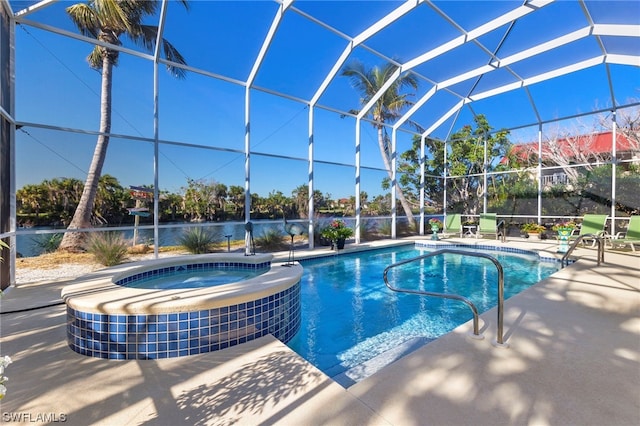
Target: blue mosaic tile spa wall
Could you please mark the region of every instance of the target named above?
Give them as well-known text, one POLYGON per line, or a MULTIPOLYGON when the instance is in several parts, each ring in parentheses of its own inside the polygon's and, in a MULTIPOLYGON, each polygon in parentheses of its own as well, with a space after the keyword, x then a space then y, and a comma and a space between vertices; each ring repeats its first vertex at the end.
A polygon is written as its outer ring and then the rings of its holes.
POLYGON ((231 306, 190 312, 148 315, 120 315, 89 313, 83 312, 67 307, 67 336, 69 345, 75 352, 89 356, 108 359, 152 359, 184 356, 215 351, 246 342, 270 333, 286 344, 296 333, 300 326, 300 281, 288 289, 267 297, 231 306))

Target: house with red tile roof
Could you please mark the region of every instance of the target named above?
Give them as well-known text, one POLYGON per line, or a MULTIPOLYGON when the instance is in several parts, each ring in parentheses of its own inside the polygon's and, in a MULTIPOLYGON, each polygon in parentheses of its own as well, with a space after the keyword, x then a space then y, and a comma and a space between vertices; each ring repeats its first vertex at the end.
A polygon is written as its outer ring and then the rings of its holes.
MULTIPOLYGON (((542 171, 542 184, 544 188, 554 185, 570 183, 566 172, 568 167, 581 164, 608 163, 613 160, 613 131, 566 137, 542 142, 540 149, 540 155, 543 167, 551 167, 542 171)), ((617 132, 615 145, 616 157, 618 161, 636 160, 640 158, 640 140, 634 140, 629 138, 622 133, 617 132)), ((527 165, 537 165, 539 152, 538 142, 513 145, 510 153, 518 162, 527 165)), ((508 164, 510 159, 504 158, 500 163, 508 164)))

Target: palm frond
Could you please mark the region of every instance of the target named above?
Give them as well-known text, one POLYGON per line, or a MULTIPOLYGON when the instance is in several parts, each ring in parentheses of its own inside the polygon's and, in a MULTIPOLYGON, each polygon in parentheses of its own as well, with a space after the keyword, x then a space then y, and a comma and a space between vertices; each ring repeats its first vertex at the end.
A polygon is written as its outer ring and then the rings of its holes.
POLYGON ((80 4, 75 4, 66 8, 66 11, 75 25, 82 35, 89 37, 97 38, 100 25, 99 19, 93 9, 90 8, 87 4, 79 3, 80 4))
POLYGON ((158 27, 151 25, 138 25, 138 31, 134 33, 128 33, 127 35, 133 42, 142 47, 147 51, 152 52, 154 48, 158 32, 158 27))
POLYGON ((118 0, 122 8, 128 15, 133 20, 140 22, 144 16, 151 15, 155 14, 159 5, 159 0, 146 0, 142 1, 138 0, 118 0))
MULTIPOLYGON (((402 111, 413 104, 409 99, 409 94, 399 92, 404 88, 410 88, 417 89, 418 85, 418 81, 414 74, 406 73, 394 80, 387 90, 376 102, 371 110, 367 115, 372 117, 376 123, 373 125, 378 127, 387 122, 395 120, 401 115, 402 111)), ((343 68, 342 75, 350 78, 350 83, 361 95, 360 103, 364 105, 369 102, 372 98, 392 77, 397 70, 397 66, 392 63, 387 63, 381 67, 374 67, 367 71, 361 61, 353 61, 343 68)))
MULTIPOLYGON (((162 40, 163 46, 163 50, 165 58, 170 61, 179 64, 186 65, 186 61, 180 53, 170 42, 163 38, 162 40)), ((167 64, 167 69, 174 77, 181 78, 185 78, 186 72, 184 69, 168 65, 167 64)))
MULTIPOLYGON (((125 35, 135 44, 150 52, 155 48, 158 34, 158 26, 145 25, 141 22, 145 16, 155 15, 160 2, 156 0, 92 0, 88 3, 80 3, 69 6, 66 10, 77 27, 82 34, 113 44, 120 45, 120 36, 125 35)), ((162 39, 162 52, 169 61, 181 64, 186 64, 185 59, 171 43, 162 39)), ((100 68, 102 64, 102 57, 105 53, 105 48, 95 48, 86 59, 93 68, 100 68)), ((174 77, 185 78, 186 72, 182 69, 169 65, 167 69, 174 77)), ((189 5, 186 0, 180 0, 187 10, 189 5)), ((111 55, 115 65, 118 54, 111 55)))
POLYGON ((364 105, 372 95, 371 91, 375 85, 370 72, 366 71, 363 64, 359 61, 355 61, 345 67, 342 71, 343 76, 349 77, 351 85, 361 93, 367 95, 361 100, 364 105))
MULTIPOLYGON (((95 46, 93 50, 91 52, 87 57, 87 61, 92 68, 97 69, 101 69, 102 67, 103 56, 102 49, 100 46, 95 46)), ((113 64, 116 65, 116 63, 113 64)))
POLYGON ((98 16, 102 27, 106 27, 112 30, 123 30, 130 31, 130 25, 129 14, 126 6, 128 2, 121 2, 117 0, 95 0, 90 4, 92 4, 97 16, 98 16))

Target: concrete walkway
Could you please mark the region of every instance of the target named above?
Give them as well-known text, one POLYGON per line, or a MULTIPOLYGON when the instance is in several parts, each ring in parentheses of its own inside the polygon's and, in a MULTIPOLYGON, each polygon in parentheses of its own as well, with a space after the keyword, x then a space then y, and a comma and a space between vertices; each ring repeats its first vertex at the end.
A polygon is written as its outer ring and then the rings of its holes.
MULTIPOLYGON (((0 354, 11 356, 14 362, 6 370, 8 392, 0 406, 2 421, 23 424, 46 424, 63 420, 70 425, 205 424, 230 425, 284 424, 288 425, 640 425, 640 255, 607 251, 604 265, 596 266, 594 249, 577 249, 575 255, 581 260, 505 302, 505 338, 510 348, 495 347, 496 310, 481 315, 484 340, 469 340, 470 322, 417 350, 349 388, 343 388, 271 336, 221 351, 188 357, 148 361, 109 361, 77 355, 66 346, 64 304, 38 309, 31 308, 57 303, 63 283, 32 284, 11 289, 2 301, 0 354)), ((527 246, 554 254, 555 245, 542 242, 508 241, 508 246, 527 246)))

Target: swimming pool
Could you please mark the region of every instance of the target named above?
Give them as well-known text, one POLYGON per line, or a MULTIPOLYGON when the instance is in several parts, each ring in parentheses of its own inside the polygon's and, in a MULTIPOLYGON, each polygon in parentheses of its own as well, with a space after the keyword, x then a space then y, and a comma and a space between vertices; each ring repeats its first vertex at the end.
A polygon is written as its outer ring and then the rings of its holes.
MULTIPOLYGON (((433 247, 416 247, 412 245, 303 261, 304 272, 301 281, 301 329, 287 345, 332 378, 341 377, 342 384, 352 380, 344 377, 349 371, 399 348, 410 349, 433 340, 471 319, 472 313, 468 306, 457 301, 394 293, 386 288, 383 279, 383 271, 390 264, 434 251, 433 247)), ((471 300, 481 313, 493 308, 497 301, 497 272, 494 264, 486 259, 446 255, 429 258, 415 264, 393 270, 388 277, 398 287, 459 294, 471 300)), ((511 253, 493 250, 484 252, 497 258, 504 267, 505 299, 516 294, 560 269, 559 262, 543 261, 531 252, 511 253)))

